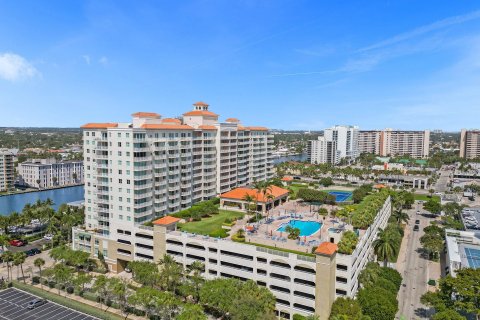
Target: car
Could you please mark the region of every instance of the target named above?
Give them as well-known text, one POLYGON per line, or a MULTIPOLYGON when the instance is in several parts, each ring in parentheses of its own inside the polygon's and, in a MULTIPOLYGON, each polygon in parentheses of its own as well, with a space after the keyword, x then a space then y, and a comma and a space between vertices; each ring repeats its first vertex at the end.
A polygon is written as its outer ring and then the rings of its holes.
POLYGON ((32 248, 32 249, 25 251, 25 254, 28 256, 33 256, 37 254, 41 253, 41 250, 40 250, 36 248, 32 248))
POLYGON ((128 267, 127 267, 123 270, 127 273, 131 273, 133 271, 128 267))
POLYGON ((420 224, 420 220, 415 220, 415 224, 417 225, 420 224))
POLYGON ((22 240, 14 239, 9 242, 9 243, 11 246, 20 247, 25 245, 25 244, 22 240))
POLYGON ((417 225, 415 225, 413 229, 415 231, 419 231, 419 226, 417 225))
POLYGON ((53 235, 51 234, 46 234, 43 238, 46 240, 52 240, 53 239, 53 235))
POLYGON ((416 213, 418 216, 420 213, 420 211, 418 209, 416 213))
POLYGON ((29 302, 26 308, 31 310, 36 308, 47 303, 47 300, 43 299, 38 299, 38 298, 29 302))

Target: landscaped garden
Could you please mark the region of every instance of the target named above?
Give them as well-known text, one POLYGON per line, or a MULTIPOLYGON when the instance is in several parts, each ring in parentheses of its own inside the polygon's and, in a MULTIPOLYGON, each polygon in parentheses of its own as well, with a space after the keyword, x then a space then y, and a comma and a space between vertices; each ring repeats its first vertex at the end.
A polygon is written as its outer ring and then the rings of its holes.
POLYGON ((221 228, 223 224, 231 224, 235 220, 243 218, 244 213, 235 211, 219 210, 218 214, 214 214, 209 217, 203 218, 199 221, 194 221, 183 223, 177 225, 180 230, 189 232, 199 234, 214 236, 226 236, 226 230, 221 228))
POLYGON ((440 197, 436 195, 431 196, 426 194, 414 194, 414 199, 417 201, 426 201, 433 200, 440 203, 440 197))

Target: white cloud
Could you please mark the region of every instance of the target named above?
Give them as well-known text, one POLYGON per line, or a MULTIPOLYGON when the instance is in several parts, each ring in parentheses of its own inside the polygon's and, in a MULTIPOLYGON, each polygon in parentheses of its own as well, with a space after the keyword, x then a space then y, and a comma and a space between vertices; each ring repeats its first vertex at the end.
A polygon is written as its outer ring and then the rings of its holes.
POLYGON ((29 62, 21 56, 13 53, 0 53, 0 78, 13 82, 22 80, 32 78, 40 74, 36 68, 29 62))
POLYGON ((89 65, 91 64, 91 60, 89 55, 83 55, 82 57, 85 61, 86 64, 89 65))
POLYGON ((431 24, 422 26, 407 32, 399 34, 388 39, 384 40, 363 48, 359 49, 358 52, 363 52, 381 48, 396 44, 413 38, 419 36, 435 31, 451 26, 461 24, 473 20, 480 18, 480 10, 463 15, 455 16, 440 20, 431 24))
POLYGON ((103 56, 99 59, 99 63, 105 66, 106 65, 107 65, 109 61, 107 57, 103 56))

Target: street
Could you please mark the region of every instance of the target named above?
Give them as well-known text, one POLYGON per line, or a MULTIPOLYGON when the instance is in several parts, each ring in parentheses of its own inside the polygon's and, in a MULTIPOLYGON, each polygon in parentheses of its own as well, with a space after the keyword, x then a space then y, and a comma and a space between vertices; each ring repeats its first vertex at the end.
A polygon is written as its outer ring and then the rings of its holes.
POLYGON ((438 192, 445 193, 448 189, 447 185, 450 180, 450 176, 452 172, 451 170, 446 170, 442 167, 439 171, 440 175, 435 185, 435 191, 438 192))
POLYGON ((396 268, 401 273, 403 280, 398 296, 399 304, 399 311, 397 315, 397 319, 428 319, 427 308, 420 303, 420 298, 428 289, 428 283, 429 278, 438 279, 440 267, 438 263, 430 261, 422 256, 420 239, 423 234, 423 228, 429 225, 432 219, 420 214, 416 215, 417 210, 423 212, 421 204, 415 203, 413 209, 407 210, 410 220, 405 229, 405 233, 396 268), (416 220, 420 220, 419 231, 412 231, 416 220), (431 270, 434 270, 433 275, 431 270))

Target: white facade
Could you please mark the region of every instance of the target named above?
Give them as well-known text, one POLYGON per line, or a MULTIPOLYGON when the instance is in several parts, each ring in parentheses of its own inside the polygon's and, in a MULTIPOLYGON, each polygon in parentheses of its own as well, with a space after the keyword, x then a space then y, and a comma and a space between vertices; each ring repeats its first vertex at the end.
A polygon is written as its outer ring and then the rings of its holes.
POLYGON ((7 150, 0 150, 0 192, 8 190, 14 188, 14 154, 7 150))
POLYGON ((86 226, 102 235, 110 235, 116 240, 118 229, 127 230, 158 217, 190 207, 193 203, 213 198, 218 194, 239 186, 250 184, 255 180, 263 181, 269 178, 273 175, 271 157, 273 139, 269 134, 268 129, 263 127, 244 127, 235 119, 229 119, 224 123, 220 123, 217 115, 208 110, 208 104, 196 103, 193 110, 184 114, 182 119, 162 118, 159 114, 141 112, 133 114, 132 123, 94 123, 83 126, 84 133, 85 187, 86 226))
POLYGON ((307 151, 310 162, 314 164, 319 164, 326 163, 337 164, 340 160, 339 153, 336 147, 336 141, 331 141, 327 140, 327 138, 323 136, 319 136, 317 140, 313 140, 309 141, 309 143, 307 151))
POLYGON ((476 233, 471 231, 462 231, 450 229, 445 229, 446 239, 446 268, 445 273, 455 277, 458 270, 464 268, 473 268, 469 259, 476 259, 475 261, 478 269, 478 261, 477 263, 478 256, 474 255, 473 258, 470 250, 480 253, 480 233, 476 233))
POLYGON ((355 159, 359 156, 358 147, 358 142, 359 126, 337 126, 339 125, 324 130, 324 137, 329 141, 336 141, 336 148, 340 159, 346 158, 349 159, 355 159))
POLYGON ((54 158, 50 159, 31 159, 18 165, 18 172, 25 182, 27 184, 31 187, 40 188, 46 188, 79 184, 83 183, 83 161, 64 161, 58 162, 54 158))

